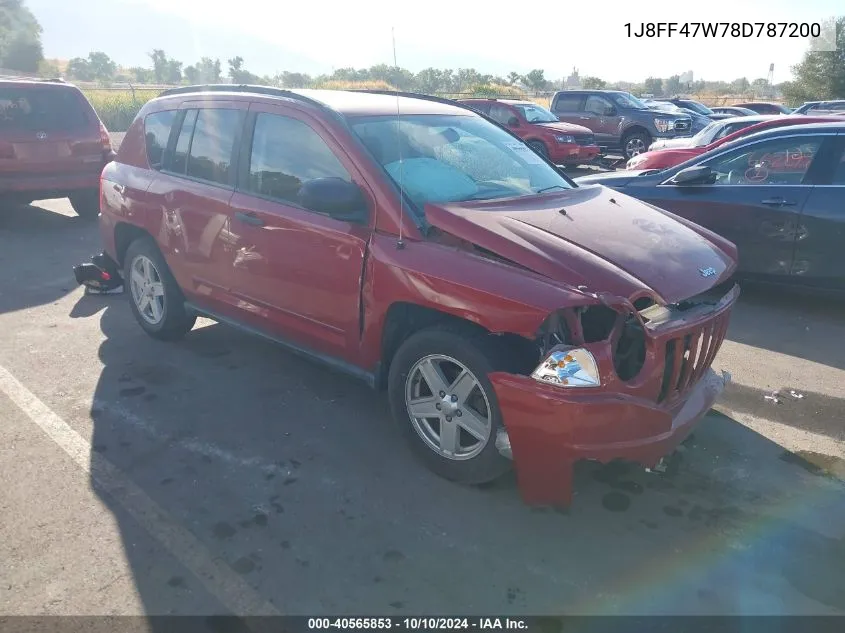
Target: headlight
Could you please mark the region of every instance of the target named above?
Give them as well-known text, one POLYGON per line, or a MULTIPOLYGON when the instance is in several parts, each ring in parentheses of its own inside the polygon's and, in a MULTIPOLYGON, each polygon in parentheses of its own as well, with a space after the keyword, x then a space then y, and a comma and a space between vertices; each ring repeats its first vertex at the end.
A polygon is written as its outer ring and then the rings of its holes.
POLYGON ((593 387, 600 386, 600 378, 595 360, 591 353, 582 348, 574 348, 566 346, 556 346, 537 367, 531 375, 534 379, 564 387, 593 387))
POLYGON ((555 140, 559 143, 566 144, 570 144, 575 143, 574 136, 570 135, 555 135, 555 140))
POLYGON ((674 119, 655 118, 654 123, 657 130, 662 133, 668 132, 674 129, 674 119))

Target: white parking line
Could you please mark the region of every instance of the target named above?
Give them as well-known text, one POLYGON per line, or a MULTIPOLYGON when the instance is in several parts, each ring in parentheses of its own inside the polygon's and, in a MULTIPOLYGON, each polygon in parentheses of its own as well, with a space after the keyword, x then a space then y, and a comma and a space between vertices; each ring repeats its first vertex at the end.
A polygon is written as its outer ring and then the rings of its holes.
POLYGON ((236 615, 279 615, 279 611, 264 599, 238 574, 207 549, 194 535, 179 525, 129 477, 99 453, 92 452, 90 444, 20 382, 4 367, 0 365, 0 390, 60 447, 114 499, 154 538, 158 541, 183 565, 192 572, 211 594, 236 615))

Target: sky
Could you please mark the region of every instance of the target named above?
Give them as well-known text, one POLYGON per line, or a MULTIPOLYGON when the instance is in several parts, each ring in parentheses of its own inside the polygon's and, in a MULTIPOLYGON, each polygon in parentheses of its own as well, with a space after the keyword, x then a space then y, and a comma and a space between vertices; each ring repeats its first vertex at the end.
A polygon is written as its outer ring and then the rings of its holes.
POLYGON ((66 59, 102 49, 122 66, 151 66, 147 52, 158 47, 188 65, 203 56, 219 57, 223 61, 238 54, 245 59, 244 68, 263 76, 286 70, 319 74, 343 67, 367 67, 381 63, 393 64, 391 29, 395 31, 397 64, 416 72, 424 68, 473 68, 483 73, 506 75, 542 67, 548 80, 565 77, 576 67, 582 76, 597 76, 609 81, 641 81, 648 76, 665 77, 693 70, 694 79, 721 80, 766 77, 773 62, 775 83, 791 78, 790 67, 801 60, 808 40, 784 38, 628 38, 624 24, 637 31, 641 22, 812 22, 845 13, 841 0, 731 0, 640 2, 629 0, 599 0, 595 2, 539 2, 432 0, 421 2, 370 0, 88 0, 26 0, 44 29, 42 36, 46 57, 66 59))

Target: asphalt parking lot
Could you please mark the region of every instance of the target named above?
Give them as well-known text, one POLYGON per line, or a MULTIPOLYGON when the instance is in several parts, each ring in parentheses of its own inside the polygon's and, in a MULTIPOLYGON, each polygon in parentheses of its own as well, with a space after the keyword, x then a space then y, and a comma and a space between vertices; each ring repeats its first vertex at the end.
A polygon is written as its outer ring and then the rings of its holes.
POLYGON ((416 463, 390 419, 385 398, 359 383, 226 327, 204 320, 182 343, 154 342, 134 323, 125 296, 86 297, 73 280, 71 268, 100 249, 96 225, 75 217, 66 200, 0 210, 0 482, 0 614, 219 614, 223 613, 350 614, 845 614, 845 308, 842 303, 753 288, 745 291, 715 366, 732 372, 735 383, 684 448, 677 466, 662 476, 631 468, 584 465, 577 472, 575 502, 567 512, 522 506, 512 477, 480 489, 451 485, 416 463))

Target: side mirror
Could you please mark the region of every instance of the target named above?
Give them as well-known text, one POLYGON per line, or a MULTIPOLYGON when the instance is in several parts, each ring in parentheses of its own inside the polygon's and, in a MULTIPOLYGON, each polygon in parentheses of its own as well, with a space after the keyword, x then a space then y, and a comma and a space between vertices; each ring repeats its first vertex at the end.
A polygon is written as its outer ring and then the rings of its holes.
POLYGON ((670 181, 671 184, 680 185, 705 184, 711 184, 715 181, 716 175, 709 166, 695 166, 684 169, 677 173, 670 181))
POLYGON ((320 213, 324 213, 335 219, 357 223, 365 223, 368 218, 368 211, 367 204, 362 191, 357 185, 335 177, 319 178, 308 181, 301 186, 298 193, 298 200, 300 205, 306 208, 320 213))
POLYGON ((520 123, 519 124, 519 119, 516 117, 512 117, 508 119, 507 123, 508 127, 513 127, 511 128, 519 127, 520 123))

